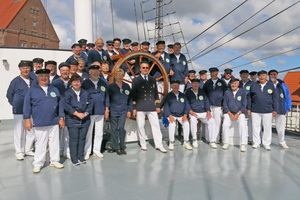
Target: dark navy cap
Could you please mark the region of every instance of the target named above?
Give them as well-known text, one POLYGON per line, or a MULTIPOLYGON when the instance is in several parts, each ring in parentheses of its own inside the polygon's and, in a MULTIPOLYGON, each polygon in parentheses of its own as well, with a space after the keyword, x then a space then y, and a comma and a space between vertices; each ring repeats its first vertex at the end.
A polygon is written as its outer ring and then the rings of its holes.
POLYGON ((123 44, 130 44, 131 42, 131 40, 127 38, 126 38, 122 40, 123 44))
POLYGON ((90 65, 88 68, 88 70, 94 69, 98 69, 99 71, 100 67, 101 66, 95 65, 90 65))
POLYGON ((95 44, 93 43, 89 43, 88 42, 87 47, 95 47, 95 44))
POLYGON ((145 41, 140 44, 144 45, 148 45, 149 47, 150 43, 151 42, 145 41))
POLYGON ((255 71, 251 71, 249 74, 252 76, 257 74, 257 72, 255 71))
POLYGON ((31 61, 34 63, 43 63, 45 61, 41 58, 35 58, 31 61))
POLYGON ((56 67, 57 63, 58 62, 51 60, 45 62, 45 66, 47 66, 49 64, 55 65, 56 67))
POLYGON ((238 73, 242 74, 246 73, 249 74, 249 71, 247 70, 242 70, 238 73))
POLYGON ((83 46, 79 45, 81 44, 75 43, 71 46, 72 49, 76 47, 80 47, 81 48, 83 46))
POLYGON ((65 62, 61 62, 63 63, 60 63, 58 68, 60 69, 61 68, 66 66, 66 67, 70 68, 70 67, 69 63, 65 62))
POLYGON ((26 66, 31 67, 32 65, 32 61, 23 60, 22 59, 18 65, 19 68, 22 67, 26 66))
POLYGON ((171 85, 175 83, 180 84, 180 81, 178 80, 173 80, 169 83, 171 83, 171 85))
POLYGON ((232 69, 228 68, 223 71, 226 73, 232 73, 234 71, 232 69))
POLYGON ((113 45, 114 43, 115 42, 111 40, 107 40, 106 43, 108 45, 113 45))
POLYGON ((207 70, 200 70, 199 73, 201 75, 208 73, 207 72, 207 70))
POLYGON ((278 74, 278 71, 274 69, 273 69, 269 71, 268 74, 269 76, 270 74, 270 73, 274 72, 278 74))
POLYGON ((174 45, 173 44, 169 44, 167 47, 169 48, 173 48, 174 45))
POLYGON ((189 70, 188 73, 196 73, 196 71, 194 70, 189 70))
POLYGON ((237 81, 238 83, 240 80, 236 78, 234 78, 230 80, 229 84, 230 84, 237 81))
POLYGON ((213 68, 209 68, 209 72, 211 72, 209 73, 219 71, 219 69, 215 67, 211 67, 213 68))
POLYGON ((267 74, 267 71, 263 70, 259 71, 257 74, 258 76, 262 74, 267 74))
POLYGON ((121 42, 121 39, 119 38, 114 38, 113 40, 114 42, 117 41, 121 42))
POLYGON ((135 42, 131 43, 131 46, 138 46, 140 44, 138 42, 135 42))
POLYGON ((50 70, 48 69, 40 69, 35 72, 37 74, 50 74, 50 70))
POLYGON ((165 45, 165 41, 158 41, 157 40, 156 45, 160 45, 161 44, 165 45))
POLYGON ((78 65, 79 64, 77 60, 71 60, 69 63, 69 65, 78 65))
POLYGON ((196 78, 195 78, 190 81, 192 82, 200 82, 200 79, 196 78))
POLYGON ((86 45, 87 44, 87 40, 85 39, 82 39, 78 40, 78 43, 82 45, 86 45))

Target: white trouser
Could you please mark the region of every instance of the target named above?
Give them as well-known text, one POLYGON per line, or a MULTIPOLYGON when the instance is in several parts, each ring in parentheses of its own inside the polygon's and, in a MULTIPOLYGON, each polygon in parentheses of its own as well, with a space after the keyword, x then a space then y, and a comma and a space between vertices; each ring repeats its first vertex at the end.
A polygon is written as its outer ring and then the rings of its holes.
POLYGON ((145 123, 145 117, 147 114, 150 123, 153 137, 155 146, 157 148, 162 147, 162 134, 160 128, 158 116, 156 111, 148 112, 138 111, 137 114, 136 121, 137 119, 138 132, 140 143, 142 147, 145 147, 146 145, 145 123))
POLYGON ((183 93, 184 93, 185 84, 180 84, 179 87, 179 91, 183 93))
POLYGON ((221 107, 211 106, 211 113, 213 118, 214 118, 216 126, 216 133, 217 135, 216 140, 219 141, 220 137, 220 129, 222 121, 222 109, 221 107))
POLYGON ((261 139, 260 135, 261 129, 261 124, 263 125, 262 144, 265 145, 269 145, 271 144, 272 136, 272 113, 263 113, 265 114, 259 113, 253 113, 252 111, 251 115, 252 121, 253 139, 254 144, 261 144, 261 139))
MULTIPOLYGON (((245 116, 244 114, 240 114, 237 120, 238 125, 239 129, 240 145, 247 145, 247 133, 245 125, 245 116)), ((233 121, 231 120, 229 115, 228 114, 224 114, 223 128, 222 135, 222 140, 224 144, 229 144, 230 129, 230 125, 231 127, 233 121)))
POLYGON ((69 135, 67 127, 62 128, 64 129, 59 129, 60 141, 60 150, 64 152, 64 154, 68 154, 70 153, 69 146, 69 135))
POLYGON ((197 139, 197 127, 198 119, 199 119, 205 124, 207 124, 208 130, 209 131, 205 131, 205 137, 208 142, 215 142, 216 140, 217 135, 216 126, 214 118, 210 118, 208 121, 206 117, 207 113, 205 112, 201 112, 203 113, 196 113, 197 115, 197 117, 190 115, 189 114, 190 120, 191 131, 193 139, 197 139))
POLYGON ((35 144, 35 152, 33 165, 42 167, 44 164, 46 158, 47 146, 48 145, 49 146, 50 160, 51 163, 58 163, 60 160, 59 149, 60 151, 59 142, 59 126, 57 125, 52 125, 50 126, 38 127, 34 127, 35 139, 36 143, 35 144))
POLYGON ((92 144, 93 128, 95 124, 95 134, 93 144, 94 144, 93 148, 93 152, 96 153, 100 153, 103 136, 103 129, 104 119, 104 115, 91 115, 91 123, 88 130, 86 137, 85 146, 85 155, 90 154, 91 154, 92 146, 92 144))
POLYGON ((31 151, 34 140, 34 130, 28 131, 25 129, 24 124, 23 115, 21 114, 16 114, 15 113, 13 122, 14 128, 14 138, 15 154, 16 156, 20 155, 24 155, 23 156, 27 153, 31 151))
POLYGON ((277 114, 273 119, 275 120, 275 124, 278 135, 279 144, 286 144, 285 139, 285 132, 286 120, 286 116, 281 114, 277 114))
MULTIPOLYGON (((163 93, 164 91, 164 82, 162 81, 156 81, 158 93, 163 93)), ((163 96, 160 94, 159 95, 159 99, 161 100, 163 96)))
MULTIPOLYGON (((173 116, 175 120, 175 122, 171 123, 171 121, 168 128, 169 136, 169 140, 170 142, 174 142, 175 140, 175 134, 176 124, 176 120, 182 125, 183 131, 184 140, 185 142, 189 141, 189 134, 190 130, 189 127, 189 123, 188 121, 184 122, 182 121, 182 117, 175 117, 173 116)), ((170 121, 169 117, 168 120, 170 121)))

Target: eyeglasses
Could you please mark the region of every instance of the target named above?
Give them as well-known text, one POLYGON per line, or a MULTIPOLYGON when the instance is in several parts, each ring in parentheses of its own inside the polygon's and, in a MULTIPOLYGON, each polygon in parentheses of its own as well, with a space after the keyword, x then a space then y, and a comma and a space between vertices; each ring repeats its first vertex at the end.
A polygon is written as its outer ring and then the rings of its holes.
POLYGON ((142 67, 142 69, 149 69, 149 67, 142 67))
POLYGON ((109 44, 106 46, 113 46, 113 44, 109 44))

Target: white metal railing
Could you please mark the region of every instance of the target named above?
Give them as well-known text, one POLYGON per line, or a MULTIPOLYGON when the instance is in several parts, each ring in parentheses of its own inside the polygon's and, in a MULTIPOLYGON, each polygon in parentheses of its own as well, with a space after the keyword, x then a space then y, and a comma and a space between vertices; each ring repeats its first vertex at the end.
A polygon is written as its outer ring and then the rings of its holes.
POLYGON ((286 120, 286 129, 289 130, 293 131, 300 132, 300 101, 298 100, 293 100, 293 106, 291 110, 287 115, 286 120))

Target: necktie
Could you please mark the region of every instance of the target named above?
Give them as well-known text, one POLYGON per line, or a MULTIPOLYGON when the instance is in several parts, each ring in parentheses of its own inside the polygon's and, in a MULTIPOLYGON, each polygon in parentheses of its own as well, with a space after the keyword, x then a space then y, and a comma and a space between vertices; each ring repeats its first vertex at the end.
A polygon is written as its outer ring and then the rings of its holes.
POLYGON ((144 76, 145 81, 147 81, 147 75, 144 76))

